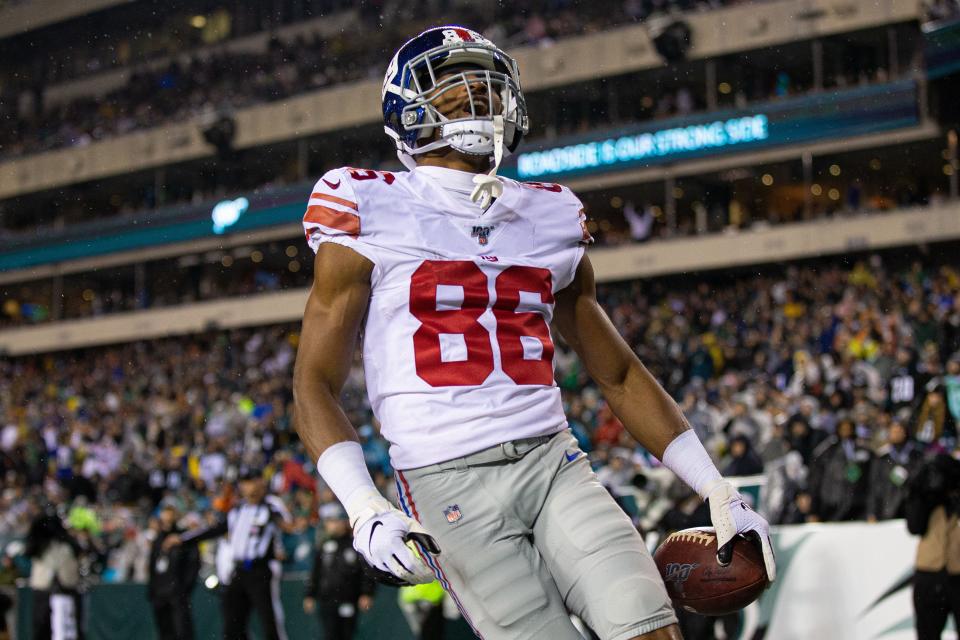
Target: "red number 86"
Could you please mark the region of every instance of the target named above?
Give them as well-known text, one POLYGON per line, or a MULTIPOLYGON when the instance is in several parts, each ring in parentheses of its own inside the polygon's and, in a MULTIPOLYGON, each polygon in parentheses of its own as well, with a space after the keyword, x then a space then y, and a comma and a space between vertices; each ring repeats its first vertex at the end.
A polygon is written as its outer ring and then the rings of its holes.
MULTIPOLYGON (((445 261, 429 260, 422 263, 412 276, 410 291, 410 311, 422 323, 413 336, 417 375, 432 386, 469 386, 482 384, 495 368, 489 331, 478 321, 489 306, 488 281, 482 270, 472 261, 445 261), (466 360, 444 362, 441 355, 440 334, 459 334, 463 336, 467 354, 466 360), (437 309, 438 285, 450 285, 463 287, 463 301, 459 309, 437 309)), ((538 312, 519 312, 521 290, 538 294, 541 304, 554 304, 551 273, 548 269, 512 265, 495 278, 496 300, 492 308, 496 322, 495 337, 500 349, 502 369, 515 383, 525 385, 551 385, 553 381, 552 361, 554 348, 544 316, 538 312), (522 337, 531 337, 540 341, 542 349, 539 359, 525 359, 522 337)))

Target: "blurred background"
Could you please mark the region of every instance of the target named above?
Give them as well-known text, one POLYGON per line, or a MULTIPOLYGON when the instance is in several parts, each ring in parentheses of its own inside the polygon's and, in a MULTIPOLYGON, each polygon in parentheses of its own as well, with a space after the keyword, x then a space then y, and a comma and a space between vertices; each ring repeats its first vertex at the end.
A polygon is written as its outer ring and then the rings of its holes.
MULTIPOLYGON (((631 346, 677 401, 719 465, 777 528, 783 576, 760 604, 729 620, 687 620, 687 638, 914 638, 909 588, 915 544, 902 521, 912 479, 935 454, 956 454, 960 399, 960 161, 960 4, 955 0, 379 0, 0 0, 0 600, 10 637, 31 638, 30 564, 25 544, 32 522, 54 513, 75 543, 88 638, 150 638, 154 629, 144 589, 162 504, 171 504, 185 529, 211 521, 237 500, 233 486, 242 469, 258 468, 292 515, 284 530, 284 598, 291 637, 319 637, 315 619, 300 607, 316 549, 326 538, 320 508, 332 500, 292 428, 291 375, 312 261, 299 224, 311 187, 324 171, 339 165, 400 171, 379 112, 379 84, 398 45, 428 26, 456 22, 480 31, 519 59, 532 132, 501 173, 516 179, 566 183, 585 203, 601 302, 631 346), (790 564, 801 543, 851 551, 829 560, 840 575, 836 593, 790 564), (887 553, 889 567, 867 560, 887 553)), ((694 496, 626 435, 571 351, 559 344, 555 364, 571 427, 604 483, 651 541, 706 517, 694 496)), ((395 491, 386 446, 367 402, 359 357, 343 396, 374 476, 385 492, 395 491)), ((194 603, 197 637, 217 637, 215 542, 203 544, 194 603)), ((358 638, 412 638, 396 592, 380 589, 372 612, 361 614, 358 638)), ((445 637, 469 637, 448 606, 445 637)))

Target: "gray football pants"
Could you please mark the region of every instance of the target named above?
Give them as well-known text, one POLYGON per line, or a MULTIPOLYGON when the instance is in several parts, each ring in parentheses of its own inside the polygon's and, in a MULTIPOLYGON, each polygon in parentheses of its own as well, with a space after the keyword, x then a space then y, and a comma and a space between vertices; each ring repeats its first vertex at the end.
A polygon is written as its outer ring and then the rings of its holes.
POLYGON ((604 640, 626 640, 676 622, 676 617, 655 564, 632 523, 598 481, 572 435, 567 430, 553 436, 513 442, 443 463, 396 473, 401 508, 419 521, 438 542, 442 553, 426 558, 478 636, 486 640, 578 640, 582 639, 570 621, 568 611, 578 615, 604 640))

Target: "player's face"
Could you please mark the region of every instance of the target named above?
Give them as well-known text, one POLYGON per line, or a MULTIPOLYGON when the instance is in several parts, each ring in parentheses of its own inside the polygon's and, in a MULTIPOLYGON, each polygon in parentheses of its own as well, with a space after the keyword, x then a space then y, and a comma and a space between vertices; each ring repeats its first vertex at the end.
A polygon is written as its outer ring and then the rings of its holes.
MULTIPOLYGON (((478 78, 469 83, 469 92, 466 85, 462 82, 449 89, 442 90, 430 101, 441 114, 450 119, 466 118, 471 116, 471 97, 476 116, 490 116, 490 107, 492 101, 493 113, 500 113, 502 108, 501 98, 495 91, 490 101, 489 90, 487 82, 478 78)), ((446 79, 456 75, 467 69, 459 69, 446 71, 438 77, 438 85, 446 79)))

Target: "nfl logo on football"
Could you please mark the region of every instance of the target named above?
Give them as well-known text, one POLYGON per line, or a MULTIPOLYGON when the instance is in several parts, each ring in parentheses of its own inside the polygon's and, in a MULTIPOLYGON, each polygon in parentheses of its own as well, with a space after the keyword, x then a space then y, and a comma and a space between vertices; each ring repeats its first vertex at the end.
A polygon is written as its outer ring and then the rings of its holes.
POLYGON ((462 514, 458 505, 452 505, 445 508, 443 512, 445 516, 448 523, 453 524, 457 522, 462 518, 462 514))

